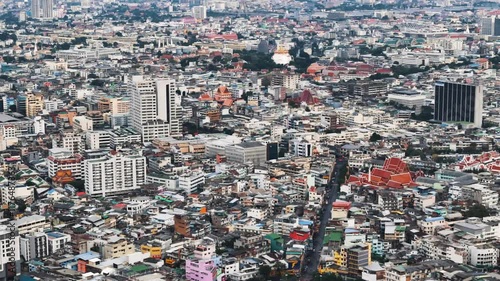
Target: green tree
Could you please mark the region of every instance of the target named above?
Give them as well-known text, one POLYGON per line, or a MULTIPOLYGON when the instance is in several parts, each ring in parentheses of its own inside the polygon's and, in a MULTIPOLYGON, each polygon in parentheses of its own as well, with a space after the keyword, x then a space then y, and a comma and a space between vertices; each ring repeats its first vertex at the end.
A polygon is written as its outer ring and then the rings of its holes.
POLYGON ((264 265, 260 267, 259 268, 259 275, 264 278, 266 278, 270 276, 272 269, 270 266, 264 265))
POLYGON ((434 118, 433 111, 432 107, 428 106, 422 106, 421 109, 421 113, 417 115, 416 114, 412 114, 411 118, 415 120, 422 121, 428 121, 434 118))
POLYGON ((476 204, 472 206, 465 212, 463 214, 465 218, 473 217, 477 217, 481 218, 486 217, 490 215, 488 210, 484 205, 480 204, 476 204))
POLYGON ((382 136, 377 133, 373 133, 370 138, 369 141, 371 142, 375 142, 379 141, 383 139, 382 136))
POLYGON ((26 211, 27 206, 24 200, 22 199, 16 199, 15 202, 16 206, 17 204, 17 209, 19 213, 24 213, 25 209, 26 211))
POLYGON ((3 61, 6 63, 14 63, 16 59, 14 58, 16 57, 10 56, 3 56, 3 61))
POLYGON ((300 103, 299 105, 297 102, 293 100, 290 100, 289 99, 288 104, 291 108, 296 108, 300 107, 300 103))

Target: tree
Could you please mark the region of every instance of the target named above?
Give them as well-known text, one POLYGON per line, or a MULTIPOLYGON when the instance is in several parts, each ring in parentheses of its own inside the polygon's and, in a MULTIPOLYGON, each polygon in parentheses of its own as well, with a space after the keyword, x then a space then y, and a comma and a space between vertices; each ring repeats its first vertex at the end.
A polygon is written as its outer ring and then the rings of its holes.
POLYGON ((376 142, 382 140, 382 136, 381 136, 377 133, 373 133, 370 138, 369 141, 372 142, 376 142))
POLYGON ((272 269, 272 268, 266 265, 262 265, 264 266, 259 267, 259 275, 265 278, 269 277, 271 273, 272 269))
POLYGON ((433 110, 432 107, 428 106, 422 106, 421 109, 421 113, 417 115, 416 114, 412 114, 411 118, 415 120, 424 121, 428 121, 434 118, 433 114, 433 110))
POLYGON ((24 213, 25 209, 26 211, 27 206, 24 200, 20 199, 16 199, 15 202, 16 206, 17 204, 17 209, 19 213, 24 213))
POLYGON ((6 63, 14 63, 15 61, 15 57, 11 56, 3 56, 3 61, 6 63))
POLYGON ((87 42, 87 37, 76 37, 73 41, 72 39, 72 44, 75 45, 86 44, 87 42))
POLYGON ((487 208, 484 205, 480 204, 476 204, 472 206, 465 212, 463 214, 465 218, 473 217, 477 217, 481 218, 489 216, 489 212, 487 208))
POLYGON ((297 102, 293 100, 289 100, 288 103, 288 105, 292 108, 298 108, 300 106, 297 102))
POLYGON ((123 37, 123 34, 119 31, 114 34, 118 37, 123 37))
POLYGON ((104 81, 99 79, 97 79, 93 80, 90 84, 90 85, 99 87, 103 87, 105 84, 105 82, 104 81))
POLYGON ((248 91, 242 94, 242 99, 246 101, 244 102, 248 102, 248 97, 253 95, 254 94, 250 91, 248 91))

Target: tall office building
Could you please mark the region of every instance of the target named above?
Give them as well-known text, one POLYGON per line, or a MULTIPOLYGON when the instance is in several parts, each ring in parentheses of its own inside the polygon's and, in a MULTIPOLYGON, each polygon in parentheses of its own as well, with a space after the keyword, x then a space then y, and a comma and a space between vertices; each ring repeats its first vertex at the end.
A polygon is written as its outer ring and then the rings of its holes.
POLYGON ((44 19, 52 19, 54 16, 54 0, 41 0, 42 4, 42 15, 44 19))
POLYGON ((500 18, 498 18, 494 16, 490 16, 481 19, 481 34, 483 35, 496 36, 500 36, 500 18))
POLYGON ((31 0, 31 17, 34 18, 41 18, 41 13, 40 0, 31 0))
POLYGON ((85 189, 86 193, 92 196, 102 196, 102 197, 121 194, 125 194, 133 190, 140 188, 140 186, 146 183, 146 158, 142 156, 133 154, 125 155, 121 153, 112 152, 108 155, 101 158, 93 159, 88 159, 84 161, 83 169, 85 184, 85 189))
POLYGON ((54 16, 54 1, 52 0, 31 0, 31 16, 32 18, 41 19, 52 19, 54 16))
POLYGON ((486 17, 481 19, 481 34, 484 35, 492 35, 494 30, 494 17, 486 17))
POLYGON ((483 89, 481 85, 465 84, 450 82, 437 82, 435 85, 435 110, 434 119, 443 122, 460 122, 473 123, 475 127, 482 127, 483 97, 483 89))
POLYGON ((181 126, 180 122, 181 116, 181 110, 179 99, 176 94, 175 81, 170 79, 159 78, 153 79, 135 75, 132 79, 131 92, 131 107, 130 111, 131 115, 132 126, 136 131, 141 133, 143 142, 148 142, 158 138, 170 136, 177 136, 181 135, 181 126))
POLYGON ((206 18, 207 18, 207 8, 204 6, 196 6, 192 8, 193 17, 196 19, 202 20, 206 18))

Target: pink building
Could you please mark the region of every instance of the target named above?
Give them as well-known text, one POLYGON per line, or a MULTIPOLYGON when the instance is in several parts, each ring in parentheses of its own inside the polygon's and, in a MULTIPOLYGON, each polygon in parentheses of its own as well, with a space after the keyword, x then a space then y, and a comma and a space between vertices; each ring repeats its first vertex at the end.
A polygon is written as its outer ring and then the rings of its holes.
POLYGON ((216 255, 216 251, 215 240, 208 238, 204 238, 201 244, 196 246, 193 255, 190 259, 186 260, 186 276, 187 280, 194 281, 218 281, 223 280, 223 275, 219 273, 218 268, 215 262, 216 255))
POLYGON ((209 260, 188 259, 186 262, 186 279, 192 281, 213 281, 217 280, 217 267, 213 260, 209 260))

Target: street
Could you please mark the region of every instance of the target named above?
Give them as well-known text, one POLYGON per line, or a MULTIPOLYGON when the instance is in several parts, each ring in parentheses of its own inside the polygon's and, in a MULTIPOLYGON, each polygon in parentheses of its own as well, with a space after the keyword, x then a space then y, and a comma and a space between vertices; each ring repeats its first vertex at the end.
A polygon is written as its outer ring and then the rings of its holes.
POLYGON ((299 280, 312 280, 314 273, 316 273, 320 261, 320 257, 324 239, 326 227, 331 216, 332 204, 338 197, 339 190, 339 186, 337 177, 341 168, 347 166, 347 160, 342 157, 337 157, 336 160, 335 166, 330 177, 330 180, 327 187, 325 199, 326 203, 323 208, 323 211, 320 219, 321 219, 319 231, 314 235, 313 240, 313 250, 308 252, 306 257, 304 266, 302 267, 304 271, 302 276, 299 280))

